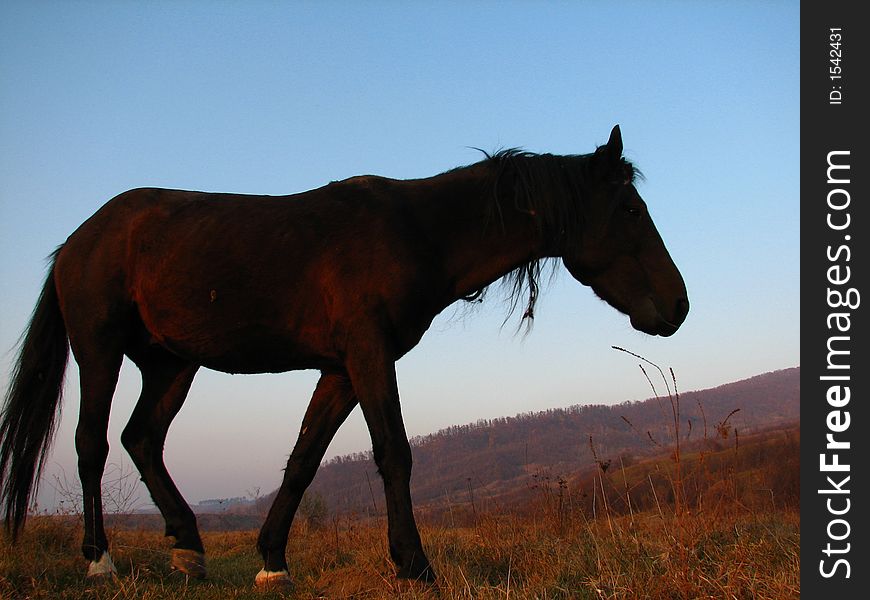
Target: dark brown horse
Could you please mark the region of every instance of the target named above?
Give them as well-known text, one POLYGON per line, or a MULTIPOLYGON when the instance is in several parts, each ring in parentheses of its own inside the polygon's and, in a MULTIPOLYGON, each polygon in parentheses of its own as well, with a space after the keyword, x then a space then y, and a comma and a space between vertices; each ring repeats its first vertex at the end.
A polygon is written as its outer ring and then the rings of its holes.
POLYGON ((358 403, 362 407, 387 498, 389 550, 399 577, 430 580, 436 577, 422 546, 413 513, 409 488, 412 458, 402 419, 394 364, 417 344, 435 316, 457 300, 478 297, 492 282, 507 276, 527 319, 533 316, 542 261, 559 257, 572 275, 629 318, 634 328, 652 335, 673 335, 685 318, 689 307, 685 286, 633 184, 636 170, 623 158, 620 130, 615 126, 606 145, 587 155, 557 156, 503 150, 475 164, 425 179, 401 181, 371 176, 356 177, 289 197, 246 196, 153 189, 135 189, 115 197, 78 228, 58 251, 23 343, 0 423, 0 498, 5 506, 6 526, 15 537, 23 525, 53 435, 69 345, 80 368, 81 403, 76 439, 84 504, 84 553, 93 575, 113 573, 103 522, 100 486, 108 451, 107 430, 110 406, 124 355, 142 370, 142 394, 121 437, 166 523, 166 535, 175 537, 172 566, 197 577, 205 574, 203 547, 194 516, 162 462, 165 436, 200 366, 231 373, 258 373, 317 368, 321 374, 275 500, 259 535, 258 548, 265 563, 256 583, 281 585, 289 582, 285 550, 293 515, 336 430, 358 403))

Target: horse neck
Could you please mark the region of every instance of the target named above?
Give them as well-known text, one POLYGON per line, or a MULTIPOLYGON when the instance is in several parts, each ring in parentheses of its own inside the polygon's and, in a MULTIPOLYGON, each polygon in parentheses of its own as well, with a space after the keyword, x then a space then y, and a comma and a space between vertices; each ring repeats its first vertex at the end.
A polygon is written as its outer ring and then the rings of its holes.
POLYGON ((496 198, 494 194, 494 174, 486 164, 479 164, 426 179, 421 204, 426 212, 425 221, 430 230, 429 235, 442 259, 446 275, 450 280, 453 299, 462 298, 479 290, 515 269, 542 256, 541 236, 533 214, 517 209, 512 198, 496 198))

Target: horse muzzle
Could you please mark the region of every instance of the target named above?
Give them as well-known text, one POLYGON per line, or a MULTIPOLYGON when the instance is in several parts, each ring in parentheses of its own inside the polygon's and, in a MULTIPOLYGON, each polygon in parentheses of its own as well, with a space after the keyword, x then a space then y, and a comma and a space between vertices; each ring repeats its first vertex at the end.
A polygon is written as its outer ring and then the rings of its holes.
POLYGON ((683 297, 677 299, 669 314, 665 315, 659 310, 655 301, 648 297, 633 307, 629 314, 632 327, 644 333, 666 337, 674 335, 684 321, 689 311, 689 303, 687 298, 683 297))

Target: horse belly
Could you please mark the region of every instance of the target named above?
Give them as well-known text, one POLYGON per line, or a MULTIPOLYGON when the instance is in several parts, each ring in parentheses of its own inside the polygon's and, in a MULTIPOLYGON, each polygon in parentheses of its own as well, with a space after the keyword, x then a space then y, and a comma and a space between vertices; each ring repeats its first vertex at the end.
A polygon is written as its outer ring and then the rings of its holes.
POLYGON ((218 328, 208 331, 193 333, 169 331, 165 333, 158 328, 158 333, 152 335, 156 342, 176 354, 210 369, 230 373, 272 373, 332 366, 338 365, 338 358, 335 352, 312 344, 301 336, 266 329, 261 326, 232 328, 218 328))
POLYGON ((260 373, 324 367, 337 362, 337 354, 332 347, 329 325, 324 316, 303 303, 260 297, 250 290, 224 288, 201 289, 196 293, 155 293, 137 302, 141 319, 152 341, 187 359, 211 369, 232 373, 260 373))

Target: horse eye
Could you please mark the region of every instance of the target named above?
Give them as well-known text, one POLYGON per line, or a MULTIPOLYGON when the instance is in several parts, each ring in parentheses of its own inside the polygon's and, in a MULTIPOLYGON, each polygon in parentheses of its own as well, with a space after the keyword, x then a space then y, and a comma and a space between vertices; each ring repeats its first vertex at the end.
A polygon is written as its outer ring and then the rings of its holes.
POLYGON ((642 212, 640 208, 636 207, 629 207, 625 209, 628 214, 628 215, 634 218, 638 218, 641 216, 642 212))

